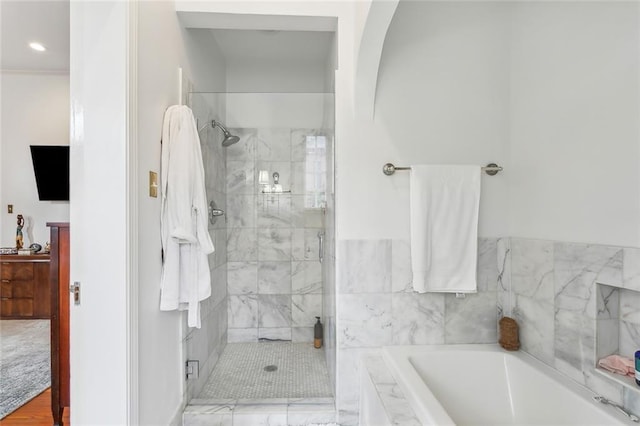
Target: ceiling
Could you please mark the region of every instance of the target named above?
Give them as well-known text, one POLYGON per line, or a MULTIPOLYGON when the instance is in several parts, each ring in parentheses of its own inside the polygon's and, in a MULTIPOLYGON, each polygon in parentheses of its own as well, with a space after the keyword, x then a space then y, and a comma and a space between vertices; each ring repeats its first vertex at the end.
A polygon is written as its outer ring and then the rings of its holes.
POLYGON ((0 0, 0 69, 4 70, 54 72, 69 72, 69 0, 30 1, 22 0, 0 0), (44 52, 36 52, 27 45, 34 41, 40 42, 48 49, 44 52))
MULTIPOLYGON (((69 0, 0 0, 0 69, 5 70, 56 72, 69 72, 69 0), (47 47, 46 52, 36 52, 27 45, 33 41, 38 41, 47 47)), ((332 50, 334 31, 296 31, 212 29, 211 32, 227 60, 233 62, 262 61, 287 63, 293 61, 300 63, 312 64, 325 61, 332 50)))

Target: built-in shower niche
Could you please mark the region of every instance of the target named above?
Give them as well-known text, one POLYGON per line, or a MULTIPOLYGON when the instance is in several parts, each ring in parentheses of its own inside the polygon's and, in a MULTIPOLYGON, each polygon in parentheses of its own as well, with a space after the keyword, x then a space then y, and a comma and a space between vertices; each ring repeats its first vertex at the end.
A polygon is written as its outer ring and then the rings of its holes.
MULTIPOLYGON (((612 354, 618 354, 626 357, 633 358, 635 351, 640 350, 640 292, 624 288, 601 284, 596 284, 597 298, 596 350, 597 360, 612 354)), ((635 391, 640 397, 640 388, 636 384, 634 378, 611 373, 601 368, 596 368, 597 372, 609 379, 635 391)))

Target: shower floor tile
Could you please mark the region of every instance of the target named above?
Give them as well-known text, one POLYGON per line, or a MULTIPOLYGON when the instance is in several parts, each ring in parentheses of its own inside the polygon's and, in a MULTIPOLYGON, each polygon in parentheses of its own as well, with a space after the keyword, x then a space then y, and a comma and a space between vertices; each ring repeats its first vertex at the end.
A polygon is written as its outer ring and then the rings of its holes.
POLYGON ((283 398, 324 398, 333 396, 323 350, 316 349, 309 343, 273 342, 263 342, 259 343, 228 343, 218 362, 197 399, 237 399, 241 400, 283 398), (277 366, 276 371, 265 371, 266 366, 277 366))

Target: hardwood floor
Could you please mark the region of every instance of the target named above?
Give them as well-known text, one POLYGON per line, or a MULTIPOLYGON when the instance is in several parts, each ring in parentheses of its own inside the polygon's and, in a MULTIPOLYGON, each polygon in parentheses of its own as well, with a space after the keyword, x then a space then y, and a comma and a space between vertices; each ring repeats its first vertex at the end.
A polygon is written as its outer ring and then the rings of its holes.
MULTIPOLYGON (((51 410, 51 390, 49 387, 39 395, 0 421, 0 426, 23 426, 27 425, 34 426, 51 426, 53 422, 51 410)), ((69 409, 65 409, 62 423, 66 426, 70 425, 69 414, 69 409)))

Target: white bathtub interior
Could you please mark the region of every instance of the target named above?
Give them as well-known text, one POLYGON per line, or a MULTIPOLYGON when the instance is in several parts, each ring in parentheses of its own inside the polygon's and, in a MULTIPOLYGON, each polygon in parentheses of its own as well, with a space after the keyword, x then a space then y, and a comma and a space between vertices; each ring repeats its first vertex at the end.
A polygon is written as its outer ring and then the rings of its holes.
POLYGON ((604 407, 592 399, 593 393, 523 352, 507 352, 496 345, 444 345, 438 346, 388 347, 384 349, 385 358, 406 397, 422 423, 438 425, 449 424, 464 425, 493 424, 516 425, 596 425, 627 424, 626 420, 611 407, 604 407))

